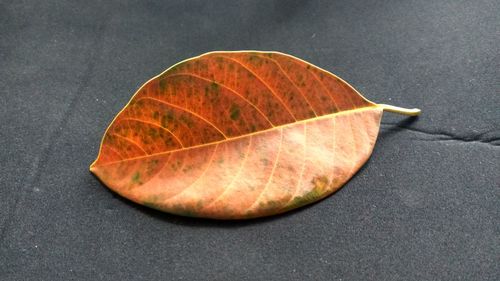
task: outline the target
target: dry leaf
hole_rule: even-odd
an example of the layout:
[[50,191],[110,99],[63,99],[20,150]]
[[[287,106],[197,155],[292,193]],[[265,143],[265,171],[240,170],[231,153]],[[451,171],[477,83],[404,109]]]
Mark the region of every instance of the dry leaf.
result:
[[387,110],[416,116],[420,111],[375,104],[362,97],[354,88],[333,74],[292,56],[276,52],[242,52],[212,52],[180,62],[142,86],[127,105],[115,118],[104,135],[98,157],[89,169],[112,190],[133,201],[163,211],[180,215],[224,219],[239,219],[272,215],[302,206],[321,199],[336,191],[354,175],[370,156],[378,134],[382,111]]

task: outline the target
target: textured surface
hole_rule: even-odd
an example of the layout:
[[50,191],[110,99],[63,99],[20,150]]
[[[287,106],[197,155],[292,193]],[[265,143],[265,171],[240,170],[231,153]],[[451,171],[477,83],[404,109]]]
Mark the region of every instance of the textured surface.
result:
[[[121,2],[2,1],[0,5],[0,197],[0,280],[139,280],[164,279],[184,280],[225,279],[258,280],[499,280],[499,159],[500,155],[499,76],[498,1],[277,1],[247,2],[237,5],[230,1],[191,1],[187,3]],[[216,222],[170,216],[124,201],[109,191],[88,172],[88,166],[95,157],[103,131],[116,113],[143,82],[180,60],[209,50],[252,49],[278,50],[298,56],[339,75],[360,90],[367,98],[381,102],[424,109],[418,121],[385,114],[381,132],[371,160],[337,194],[312,206],[274,218],[242,222]]]

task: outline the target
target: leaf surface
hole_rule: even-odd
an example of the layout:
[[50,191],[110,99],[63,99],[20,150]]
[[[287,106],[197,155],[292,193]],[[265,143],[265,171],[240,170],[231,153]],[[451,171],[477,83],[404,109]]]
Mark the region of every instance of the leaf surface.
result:
[[212,52],[180,62],[143,85],[109,126],[103,138],[97,159],[91,166],[91,171],[112,190],[133,201],[163,211],[180,215],[221,219],[236,219],[266,216],[284,212],[324,198],[338,189],[354,175],[370,156],[378,134],[383,107],[366,100],[355,89],[335,75],[294,57],[276,52],[242,52]]

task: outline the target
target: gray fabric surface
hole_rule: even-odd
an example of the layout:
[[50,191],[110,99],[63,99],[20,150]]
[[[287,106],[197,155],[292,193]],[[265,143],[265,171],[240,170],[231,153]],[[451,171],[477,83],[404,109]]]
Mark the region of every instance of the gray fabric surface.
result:
[[[500,6],[498,1],[319,1],[101,1],[0,1],[0,280],[428,280],[500,280],[500,236],[500,77],[499,38]],[[237,50],[241,49],[274,50],[292,54],[338,74],[375,102],[423,109],[423,115],[415,120],[385,113],[380,137],[371,159],[339,192],[318,203],[284,215],[251,221],[227,222],[185,218],[161,213],[129,202],[112,193],[88,172],[88,166],[96,157],[100,140],[108,124],[140,85],[176,62],[212,50]]]

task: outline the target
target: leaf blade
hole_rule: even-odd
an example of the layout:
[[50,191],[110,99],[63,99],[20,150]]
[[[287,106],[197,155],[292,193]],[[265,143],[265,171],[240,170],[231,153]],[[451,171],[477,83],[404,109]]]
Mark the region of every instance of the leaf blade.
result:
[[[338,189],[357,171],[370,155],[377,136],[382,109],[364,98],[349,85],[334,75],[293,57],[278,53],[232,52],[213,52],[182,62],[149,81],[135,94],[131,101],[115,118],[105,134],[99,155],[91,169],[106,185],[123,196],[136,202],[169,212],[185,215],[225,219],[249,218],[275,214],[321,199]],[[148,147],[140,153],[121,142],[105,142],[116,131],[123,131],[142,147]],[[276,140],[270,134],[292,130],[294,138],[301,140],[299,131],[303,131],[303,144],[287,140],[284,152],[280,159],[282,142],[275,148]],[[323,122],[346,123],[362,112],[366,116],[353,123],[357,130],[345,127],[332,135],[330,148],[325,142],[331,141],[324,134],[336,128]],[[137,118],[152,126],[146,130],[142,125],[117,126],[122,120]],[[232,143],[248,143],[242,160],[232,153],[239,150]],[[342,165],[335,168],[330,161],[336,157],[331,152],[349,151],[345,157],[337,157]],[[216,158],[218,168],[196,155],[206,155]],[[271,170],[262,161],[272,155],[276,157]],[[321,159],[320,164],[307,162],[308,157]],[[151,128],[155,126],[173,136],[169,137]],[[301,163],[295,151],[307,156]],[[365,140],[357,148],[355,138]],[[322,173],[329,168],[338,170],[333,173]],[[265,155],[259,159],[248,154]],[[363,125],[364,138],[358,130]],[[287,163],[287,170],[281,167],[282,163]],[[344,143],[355,144],[349,149]],[[180,82],[173,77],[184,77]],[[306,135],[311,143],[306,145]],[[200,166],[207,167],[202,173]],[[272,179],[276,170],[278,177]],[[307,125],[312,133],[307,134]],[[165,106],[152,105],[156,102]],[[349,170],[338,168],[348,166]],[[322,154],[331,155],[329,159]],[[252,145],[252,137],[256,143]]]

